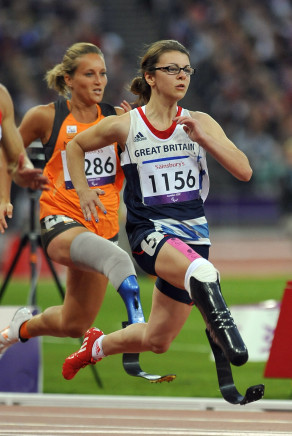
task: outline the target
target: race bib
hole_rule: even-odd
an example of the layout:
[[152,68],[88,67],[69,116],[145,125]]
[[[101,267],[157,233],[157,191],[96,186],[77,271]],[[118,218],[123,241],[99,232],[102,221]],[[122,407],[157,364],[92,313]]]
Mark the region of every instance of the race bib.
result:
[[[104,148],[90,152],[85,152],[85,173],[88,183],[89,187],[95,187],[113,183],[115,182],[116,170],[116,157],[115,148],[113,144]],[[66,189],[73,189],[74,187],[72,182],[70,176],[67,165],[66,155],[66,151],[64,149],[61,153],[63,166],[65,185]]]
[[162,158],[155,160],[144,161],[138,165],[142,195],[144,204],[151,205],[181,202],[197,199],[200,197],[200,186],[199,169],[194,158],[190,156],[177,156],[173,157]]

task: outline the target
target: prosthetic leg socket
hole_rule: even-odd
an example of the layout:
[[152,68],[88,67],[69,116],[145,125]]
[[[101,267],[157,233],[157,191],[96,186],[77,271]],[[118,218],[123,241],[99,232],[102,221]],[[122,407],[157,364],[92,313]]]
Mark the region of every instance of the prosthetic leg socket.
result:
[[145,320],[141,304],[140,297],[140,292],[136,277],[133,274],[124,280],[119,287],[118,292],[125,303],[128,315],[128,324],[139,323],[145,323]]
[[210,335],[215,343],[220,346],[227,358],[233,365],[240,366],[246,363],[248,359],[248,352],[224,299],[221,292],[219,280],[215,282],[201,282],[191,276],[190,281],[191,294],[194,304],[197,306],[203,317]]

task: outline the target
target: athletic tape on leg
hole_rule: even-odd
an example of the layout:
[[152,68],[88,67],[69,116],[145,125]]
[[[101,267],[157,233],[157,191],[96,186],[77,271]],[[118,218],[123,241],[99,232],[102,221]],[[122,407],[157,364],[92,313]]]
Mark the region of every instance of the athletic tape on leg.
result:
[[105,275],[116,289],[118,290],[122,282],[128,277],[136,274],[134,266],[128,254],[112,242],[105,239],[91,232],[85,232],[78,235],[73,241],[70,248],[70,252],[71,258],[75,265],[86,269],[99,272]]

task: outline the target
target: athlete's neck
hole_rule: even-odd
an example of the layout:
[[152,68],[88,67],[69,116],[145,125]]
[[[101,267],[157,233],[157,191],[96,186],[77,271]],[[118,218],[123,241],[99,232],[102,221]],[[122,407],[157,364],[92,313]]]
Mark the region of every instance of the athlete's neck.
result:
[[98,111],[96,103],[89,106],[82,102],[78,102],[74,101],[71,99],[72,100],[68,100],[68,103],[69,109],[72,114],[76,120],[82,123],[89,123],[93,122],[97,119],[98,115]]
[[153,105],[150,101],[145,107],[145,114],[150,123],[158,130],[165,130],[169,128],[172,124],[173,120],[177,113],[177,103],[171,106],[160,104]]

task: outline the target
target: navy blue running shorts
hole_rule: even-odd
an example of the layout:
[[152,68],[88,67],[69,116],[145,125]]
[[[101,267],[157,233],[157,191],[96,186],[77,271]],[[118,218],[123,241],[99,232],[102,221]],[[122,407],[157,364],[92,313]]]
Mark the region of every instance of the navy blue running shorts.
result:
[[[132,252],[133,257],[139,266],[148,274],[156,276],[155,267],[156,258],[161,248],[167,240],[174,237],[173,235],[166,235],[155,233],[158,237],[157,238],[153,237],[149,239],[145,238]],[[166,281],[158,277],[157,278],[155,283],[158,290],[174,300],[190,305],[193,304],[188,292],[172,285]],[[209,255],[209,245],[192,245],[194,244],[188,246],[204,258],[208,259]],[[144,249],[147,243],[147,253]],[[147,235],[151,237],[154,233]],[[150,250],[148,249],[150,244]]]

